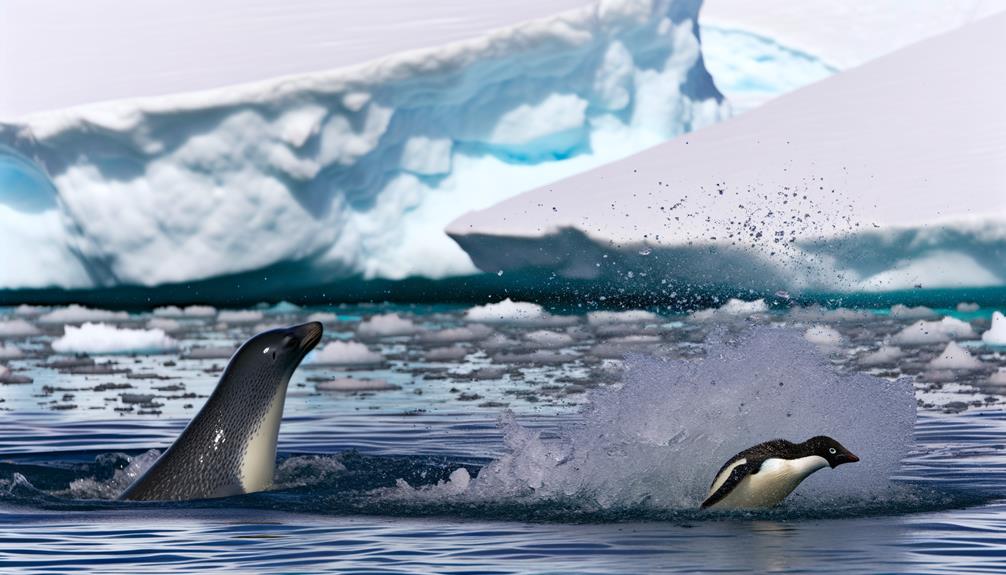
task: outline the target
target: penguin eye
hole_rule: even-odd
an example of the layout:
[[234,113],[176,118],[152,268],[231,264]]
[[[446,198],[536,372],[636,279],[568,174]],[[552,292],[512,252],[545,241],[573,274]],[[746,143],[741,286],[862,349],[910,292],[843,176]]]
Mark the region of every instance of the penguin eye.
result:
[[836,454],[837,452],[838,451],[834,448],[829,448],[829,453],[832,454]]

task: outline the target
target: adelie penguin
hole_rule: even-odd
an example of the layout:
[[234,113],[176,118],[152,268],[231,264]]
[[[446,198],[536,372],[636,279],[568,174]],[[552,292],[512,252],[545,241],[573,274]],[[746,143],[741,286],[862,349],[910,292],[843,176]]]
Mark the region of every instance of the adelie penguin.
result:
[[739,453],[726,462],[717,473],[711,485],[708,495],[700,508],[727,509],[758,508],[771,507],[784,499],[805,479],[818,470],[829,466],[833,468],[846,463],[856,462],[860,459],[835,440],[826,436],[816,436],[802,443],[794,443],[781,439],[777,439],[758,444]]
[[250,339],[232,356],[215,389],[203,407],[170,448],[119,497],[128,500],[185,500],[223,497],[264,490],[271,486],[275,468],[277,439],[289,380],[303,359],[321,340],[323,329],[321,323],[314,322],[287,328],[263,332]]

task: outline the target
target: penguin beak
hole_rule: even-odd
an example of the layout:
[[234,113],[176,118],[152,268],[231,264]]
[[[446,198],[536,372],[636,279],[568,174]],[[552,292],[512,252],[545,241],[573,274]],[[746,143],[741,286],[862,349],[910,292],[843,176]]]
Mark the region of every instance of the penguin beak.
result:
[[833,468],[846,463],[859,462],[860,458],[854,454],[847,451],[836,458],[835,464],[832,466]]

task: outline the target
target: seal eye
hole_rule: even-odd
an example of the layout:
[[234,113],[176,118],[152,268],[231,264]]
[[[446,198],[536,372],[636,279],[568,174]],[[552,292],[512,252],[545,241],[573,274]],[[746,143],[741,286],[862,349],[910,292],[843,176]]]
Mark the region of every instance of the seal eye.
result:
[[829,448],[829,453],[834,455],[835,454],[837,453],[837,450],[834,448]]
[[268,354],[270,350],[270,347],[265,347],[262,353],[264,354]]

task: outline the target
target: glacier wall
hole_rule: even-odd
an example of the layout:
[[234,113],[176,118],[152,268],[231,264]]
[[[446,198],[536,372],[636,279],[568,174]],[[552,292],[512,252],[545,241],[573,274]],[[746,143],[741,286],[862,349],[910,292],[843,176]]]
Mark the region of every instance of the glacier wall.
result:
[[467,41],[404,53],[348,68],[196,93],[104,103],[33,115],[0,125],[0,288],[152,286],[244,273],[283,265],[291,285],[313,284],[347,278],[442,277],[476,271],[469,258],[442,230],[458,215],[630,154],[722,118],[728,111],[703,65],[697,24],[698,0],[605,0],[584,8],[498,30]]

